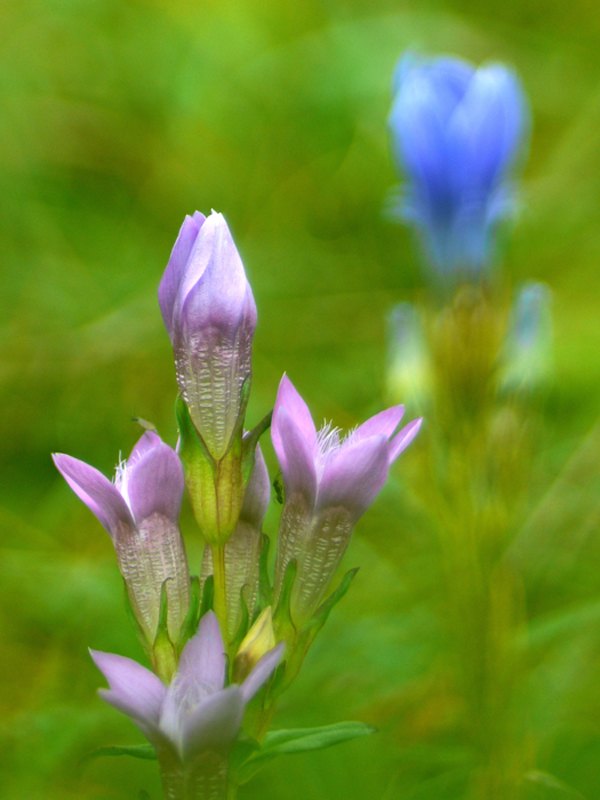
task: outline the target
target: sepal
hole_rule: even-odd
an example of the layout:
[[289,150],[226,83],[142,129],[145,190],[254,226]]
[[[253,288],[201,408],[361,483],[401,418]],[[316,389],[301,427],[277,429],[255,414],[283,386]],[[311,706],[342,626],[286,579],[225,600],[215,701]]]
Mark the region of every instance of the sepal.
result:
[[161,587],[159,619],[156,636],[152,647],[151,658],[151,663],[153,671],[167,686],[170,682],[177,669],[177,657],[176,650],[169,636],[167,623],[168,619],[168,598],[166,588],[167,581],[165,580]]
[[199,618],[201,618],[209,611],[213,610],[214,606],[214,577],[211,573],[206,579],[203,586]]
[[245,434],[242,439],[242,458],[241,467],[243,484],[246,485],[251,476],[255,461],[256,446],[260,438],[269,428],[271,424],[273,412],[271,411],[250,431]]
[[177,657],[179,657],[187,641],[193,637],[197,631],[200,617],[200,604],[201,600],[200,583],[198,576],[192,576],[190,586],[190,603],[187,614],[182,626],[177,643],[176,649]]
[[262,534],[262,546],[259,561],[259,587],[257,607],[257,615],[268,606],[273,604],[273,591],[270,579],[268,567],[268,560],[270,545],[270,539],[266,534]]
[[275,611],[273,615],[273,625],[277,633],[277,639],[289,642],[293,641],[297,631],[291,615],[290,605],[293,587],[295,581],[297,570],[297,563],[294,558],[287,564],[283,579],[278,603]]

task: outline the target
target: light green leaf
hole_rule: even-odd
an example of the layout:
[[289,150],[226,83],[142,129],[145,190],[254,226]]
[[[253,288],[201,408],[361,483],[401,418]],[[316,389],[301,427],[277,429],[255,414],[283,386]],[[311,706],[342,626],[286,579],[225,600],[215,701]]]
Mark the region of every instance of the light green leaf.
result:
[[266,736],[262,746],[258,752],[254,752],[239,768],[237,779],[239,784],[245,783],[270,761],[280,755],[303,753],[326,748],[352,739],[371,734],[376,732],[375,727],[359,722],[343,722],[335,724],[316,728],[296,729],[273,731]]
[[149,744],[141,744],[143,745],[121,746],[109,746],[100,748],[87,755],[84,760],[105,756],[121,756],[126,755],[145,760],[156,760],[157,757],[153,746]]

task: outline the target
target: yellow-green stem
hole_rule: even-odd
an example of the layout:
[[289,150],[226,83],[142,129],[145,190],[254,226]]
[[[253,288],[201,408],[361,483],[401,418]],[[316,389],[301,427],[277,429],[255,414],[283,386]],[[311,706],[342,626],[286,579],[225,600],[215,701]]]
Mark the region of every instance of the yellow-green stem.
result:
[[214,608],[220,627],[222,636],[225,643],[228,644],[227,594],[226,589],[225,555],[224,544],[218,545],[211,545],[213,561],[214,599]]

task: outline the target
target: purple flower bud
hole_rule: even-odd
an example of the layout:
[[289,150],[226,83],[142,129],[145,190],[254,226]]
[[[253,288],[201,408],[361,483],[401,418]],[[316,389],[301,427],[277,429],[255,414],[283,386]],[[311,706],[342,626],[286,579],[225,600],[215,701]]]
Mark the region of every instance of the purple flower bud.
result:
[[431,263],[439,272],[447,274],[479,274],[489,261],[492,253],[494,232],[498,222],[514,210],[514,192],[510,176],[526,136],[529,120],[528,106],[517,76],[503,65],[492,64],[477,69],[467,62],[453,58],[421,59],[408,54],[399,61],[394,80],[394,100],[389,120],[396,157],[406,176],[400,211],[403,217],[419,230]]
[[162,772],[166,797],[205,797],[201,794],[173,793],[173,786],[191,788],[217,780],[227,781],[227,756],[239,732],[246,705],[271,675],[282,655],[283,642],[263,656],[243,683],[224,688],[226,673],[226,655],[217,620],[213,612],[208,612],[201,620],[198,632],[184,647],[176,674],[169,686],[165,686],[155,675],[131,659],[103,652],[90,651],[93,659],[109,683],[110,689],[99,691],[104,700],[129,716],[156,749]]
[[160,285],[158,294],[160,307],[174,350],[177,380],[182,395],[189,408],[191,417],[211,456],[218,461],[227,453],[245,412],[247,392],[242,389],[251,378],[251,350],[256,321],[256,306],[241,260],[223,216],[213,212],[207,219],[197,212],[184,221]]
[[419,430],[421,419],[414,420],[394,435],[404,411],[403,406],[393,407],[374,416],[343,439],[338,430],[326,425],[317,433],[308,408],[285,374],[279,387],[271,428],[273,444],[281,467],[285,493],[285,501],[279,530],[275,571],[275,593],[279,592],[287,565],[293,559],[297,559],[297,573],[291,600],[292,614],[297,625],[307,621],[321,600],[346,549],[355,523],[374,500],[387,479],[390,465],[408,445]]
[[190,579],[185,550],[178,523],[184,485],[183,471],[177,454],[153,432],[147,431],[139,440],[126,463],[119,465],[114,484],[93,467],[68,455],[58,454],[53,455],[55,464],[69,485],[109,532],[114,545],[120,570],[126,583],[130,601],[137,619],[149,643],[153,643],[156,636],[159,618],[161,589],[165,580],[168,603],[168,631],[172,641],[176,642],[190,603]]
[[[268,473],[260,445],[257,444],[254,468],[246,487],[241,511],[234,531],[224,545],[226,582],[227,591],[228,633],[231,642],[237,632],[241,619],[241,610],[240,595],[243,588],[245,602],[252,619],[258,593],[259,573],[259,560],[262,544],[262,535],[261,528],[267,509],[270,497],[270,485]],[[212,549],[207,544],[204,551],[202,570],[203,581],[213,572]]]

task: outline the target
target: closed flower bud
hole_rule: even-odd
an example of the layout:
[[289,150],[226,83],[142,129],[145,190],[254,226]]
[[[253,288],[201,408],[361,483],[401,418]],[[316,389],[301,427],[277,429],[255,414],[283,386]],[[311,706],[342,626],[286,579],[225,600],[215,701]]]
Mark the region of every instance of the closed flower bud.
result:
[[197,212],[184,221],[159,288],[159,302],[164,321],[173,346],[178,384],[195,426],[207,450],[215,461],[221,460],[229,450],[235,435],[241,436],[251,374],[251,350],[256,321],[256,305],[241,260],[223,216],[214,212],[207,218]]

